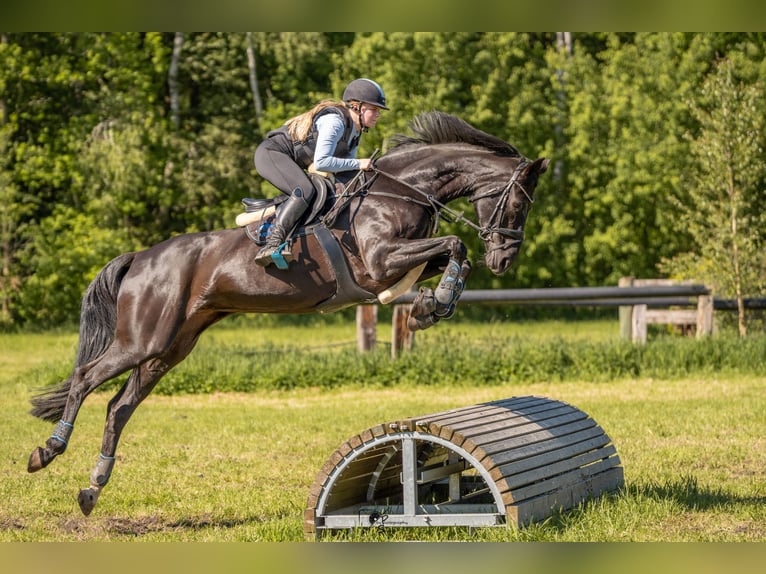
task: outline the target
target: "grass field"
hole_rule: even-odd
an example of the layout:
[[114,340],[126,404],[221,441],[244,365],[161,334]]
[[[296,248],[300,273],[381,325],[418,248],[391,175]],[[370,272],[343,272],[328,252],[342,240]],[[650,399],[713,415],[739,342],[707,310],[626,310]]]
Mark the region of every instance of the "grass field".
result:
[[[334,535],[329,539],[367,541],[427,540],[516,541],[766,541],[766,394],[762,373],[657,378],[624,376],[608,382],[587,380],[521,381],[506,378],[473,385],[470,380],[423,385],[401,382],[390,387],[370,386],[348,371],[346,384],[336,386],[306,385],[284,390],[264,388],[248,392],[207,392],[203,394],[151,395],[137,411],[122,437],[113,476],[91,517],[82,517],[76,502],[77,492],[86,485],[99,451],[106,403],[112,393],[94,393],[82,407],[68,451],[45,470],[31,475],[25,471],[28,454],[48,437],[53,426],[26,415],[32,388],[49,379],[51,369],[63,377],[77,345],[75,334],[0,335],[0,414],[4,423],[0,444],[0,541],[303,541],[302,517],[309,489],[326,458],[347,438],[380,422],[519,395],[542,395],[568,402],[592,416],[612,438],[625,469],[625,489],[528,528],[383,530],[367,529]],[[292,367],[289,347],[305,361],[307,353],[338,353],[354,345],[355,325],[257,328],[239,325],[216,327],[204,337],[196,353],[204,357],[236,345],[272,352],[277,347],[286,370]],[[616,321],[569,324],[554,322],[521,325],[449,323],[417,335],[415,354],[451,341],[465,342],[490,328],[542,341],[553,336],[573,341],[606,341],[617,336]],[[387,325],[380,326],[379,341],[388,340]],[[437,355],[449,361],[449,347]],[[200,371],[193,364],[187,377]]]

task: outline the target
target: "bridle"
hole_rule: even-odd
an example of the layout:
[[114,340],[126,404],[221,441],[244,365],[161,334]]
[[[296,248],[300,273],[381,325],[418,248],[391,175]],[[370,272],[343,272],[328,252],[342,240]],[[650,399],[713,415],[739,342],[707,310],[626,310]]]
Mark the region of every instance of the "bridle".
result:
[[[415,202],[425,206],[429,206],[434,210],[436,219],[434,229],[438,229],[439,219],[443,212],[449,215],[452,221],[460,222],[475,230],[481,239],[487,242],[489,237],[494,233],[515,240],[515,243],[520,243],[524,238],[523,228],[511,228],[501,227],[496,222],[502,217],[503,207],[507,204],[511,192],[514,187],[518,187],[526,198],[530,207],[534,202],[534,198],[518,180],[523,169],[529,164],[523,159],[516,167],[508,183],[503,188],[496,188],[470,198],[469,202],[474,203],[479,200],[500,195],[498,200],[486,226],[481,226],[466,218],[462,212],[457,212],[438,200],[431,194],[425,192],[394,176],[375,167],[373,169],[375,173],[388,177],[415,192],[427,201],[421,202],[399,195],[384,192],[368,191],[367,194],[382,195]],[[506,246],[499,246],[490,250],[503,248]]]
[[528,164],[526,161],[522,160],[517,166],[505,187],[500,190],[495,189],[472,197],[469,200],[472,204],[479,200],[500,195],[500,196],[488,221],[488,225],[482,228],[479,232],[479,236],[486,242],[492,233],[513,239],[520,242],[524,239],[524,233],[523,228],[504,228],[492,224],[500,219],[504,208],[508,202],[511,191],[514,186],[518,187],[524,195],[527,200],[530,207],[534,204],[534,198],[524,187],[518,180],[519,175]]

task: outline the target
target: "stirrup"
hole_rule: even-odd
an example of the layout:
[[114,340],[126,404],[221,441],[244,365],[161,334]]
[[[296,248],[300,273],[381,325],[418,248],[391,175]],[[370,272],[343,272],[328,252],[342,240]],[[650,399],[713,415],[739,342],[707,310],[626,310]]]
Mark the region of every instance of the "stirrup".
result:
[[278,246],[271,255],[271,258],[274,263],[279,269],[284,270],[288,269],[290,261],[293,261],[293,256],[288,247],[288,240]]

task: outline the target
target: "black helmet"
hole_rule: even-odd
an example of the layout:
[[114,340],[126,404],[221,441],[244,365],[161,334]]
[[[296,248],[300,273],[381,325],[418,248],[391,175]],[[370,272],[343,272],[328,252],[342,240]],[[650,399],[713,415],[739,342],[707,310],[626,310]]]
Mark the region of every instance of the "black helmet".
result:
[[386,110],[390,109],[386,105],[386,99],[383,90],[379,84],[372,80],[365,78],[360,78],[352,81],[348,84],[344,91],[342,99],[346,102],[353,100],[362,102],[377,106]]

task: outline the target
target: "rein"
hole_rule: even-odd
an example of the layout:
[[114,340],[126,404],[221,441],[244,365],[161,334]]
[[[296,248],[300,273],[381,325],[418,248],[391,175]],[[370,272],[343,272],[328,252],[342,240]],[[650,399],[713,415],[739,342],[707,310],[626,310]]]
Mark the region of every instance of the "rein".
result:
[[391,174],[374,167],[374,172],[397,182],[423,197],[427,201],[423,202],[409,197],[383,192],[366,191],[368,194],[381,195],[415,203],[433,209],[435,214],[434,234],[438,228],[441,212],[446,212],[455,221],[461,222],[476,231],[481,239],[485,240],[494,233],[519,241],[523,241],[524,235],[523,228],[508,228],[492,226],[491,222],[500,217],[500,206],[506,202],[511,190],[516,186],[520,189],[530,204],[534,204],[534,199],[517,180],[523,168],[527,165],[527,161],[520,161],[507,184],[502,189],[494,189],[478,196],[470,198],[469,202],[474,203],[478,200],[497,195],[501,195],[489,220],[490,225],[482,227],[465,217],[463,212],[457,212],[435,198],[433,194],[427,193]]

